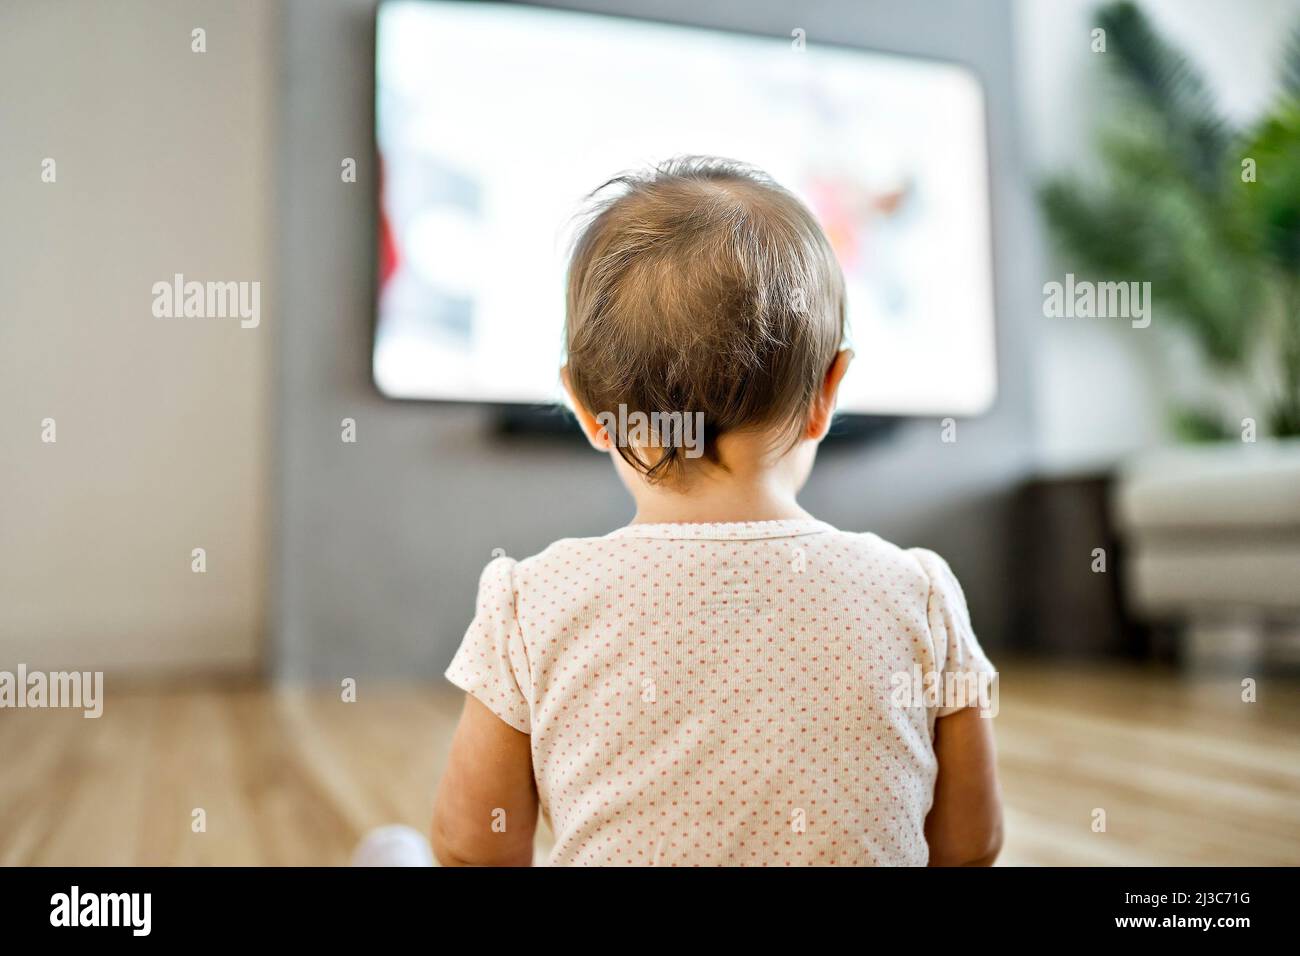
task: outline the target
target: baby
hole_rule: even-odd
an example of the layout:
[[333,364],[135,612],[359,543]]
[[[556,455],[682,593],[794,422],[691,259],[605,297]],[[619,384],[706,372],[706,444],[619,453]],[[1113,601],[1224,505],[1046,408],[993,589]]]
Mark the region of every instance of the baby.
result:
[[843,532],[810,516],[796,501],[831,421],[838,388],[853,355],[845,348],[845,285],[833,251],[812,214],[791,194],[749,166],[708,158],[685,158],[611,181],[575,246],[567,280],[567,364],[560,374],[590,445],[607,454],[637,505],[633,522],[600,538],[563,539],[529,559],[495,558],[481,575],[476,614],[446,676],[467,695],[436,801],[432,848],[442,864],[529,865],[540,810],[556,838],[548,863],[564,865],[988,865],[1001,847],[1001,810],[986,692],[995,676],[973,633],[961,589],[945,562],[931,551],[899,548],[870,533]]

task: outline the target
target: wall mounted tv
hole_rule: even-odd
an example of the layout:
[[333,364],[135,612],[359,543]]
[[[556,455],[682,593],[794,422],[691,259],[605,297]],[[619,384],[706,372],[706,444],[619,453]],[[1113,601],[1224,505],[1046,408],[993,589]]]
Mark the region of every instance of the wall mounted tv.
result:
[[376,140],[381,164],[379,278],[373,374],[380,391],[393,398],[534,404],[560,400],[565,259],[586,195],[616,173],[680,154],[712,154],[756,164],[795,192],[815,211],[835,248],[846,276],[854,363],[842,388],[840,411],[876,415],[977,415],[992,404],[996,386],[988,182],[983,93],[967,68],[836,45],[832,37],[762,36],[515,4],[448,0],[384,0],[377,12]]

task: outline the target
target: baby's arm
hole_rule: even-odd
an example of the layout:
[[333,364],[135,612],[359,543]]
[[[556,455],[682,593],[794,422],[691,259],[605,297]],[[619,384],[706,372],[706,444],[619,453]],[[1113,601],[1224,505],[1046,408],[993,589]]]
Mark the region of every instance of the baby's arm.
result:
[[531,866],[538,804],[531,762],[530,737],[504,722],[469,693],[452,743],[448,763],[437,793],[432,830],[432,847],[443,866]]
[[969,707],[936,719],[934,744],[939,766],[933,804],[925,823],[925,833],[929,847],[929,866],[991,866],[1002,846],[1002,814],[1000,790],[997,778],[992,719],[981,717],[978,708]]

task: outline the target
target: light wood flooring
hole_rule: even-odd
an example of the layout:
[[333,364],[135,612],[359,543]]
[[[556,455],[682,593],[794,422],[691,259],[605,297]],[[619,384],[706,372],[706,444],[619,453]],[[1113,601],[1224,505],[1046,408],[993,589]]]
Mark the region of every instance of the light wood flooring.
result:
[[[71,711],[0,710],[0,865],[345,864],[360,834],[381,823],[404,822],[425,830],[433,791],[460,706],[459,696],[434,687],[369,684],[361,682],[356,703],[342,704],[337,691],[207,685],[109,687],[104,717],[90,721]],[[1300,682],[1260,678],[1257,703],[1243,704],[1238,680],[1191,680],[1160,671],[1025,665],[1003,669],[998,730],[1007,834],[1001,865],[1300,865]],[[206,833],[192,832],[192,812],[200,807],[206,813]],[[1093,832],[1093,813],[1106,810],[1106,833]]]

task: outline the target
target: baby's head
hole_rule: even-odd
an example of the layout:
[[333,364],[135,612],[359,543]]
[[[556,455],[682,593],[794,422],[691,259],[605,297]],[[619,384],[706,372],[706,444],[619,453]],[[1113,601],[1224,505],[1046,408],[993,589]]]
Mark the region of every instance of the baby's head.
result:
[[738,163],[703,156],[672,160],[646,173],[618,176],[596,191],[599,202],[577,240],[568,273],[565,382],[581,423],[595,447],[616,452],[625,481],[686,486],[706,472],[785,467],[802,483],[833,412],[835,393],[850,356],[840,350],[845,331],[844,279],[829,243],[811,212],[800,201],[761,172]]

